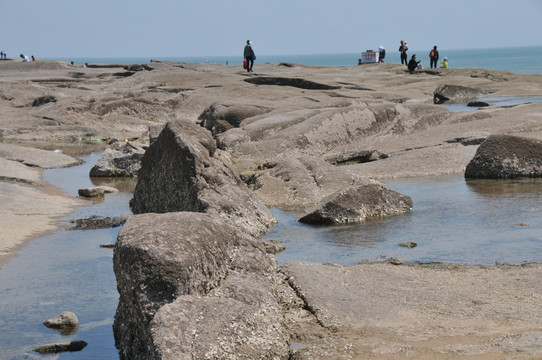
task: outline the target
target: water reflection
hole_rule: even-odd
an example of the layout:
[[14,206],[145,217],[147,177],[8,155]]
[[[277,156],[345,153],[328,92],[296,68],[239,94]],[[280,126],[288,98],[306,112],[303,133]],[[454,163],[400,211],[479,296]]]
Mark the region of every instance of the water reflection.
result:
[[[446,262],[464,264],[489,264],[500,262],[517,264],[542,261],[542,211],[540,205],[542,194],[542,179],[487,180],[466,180],[461,176],[451,177],[418,179],[389,182],[387,187],[412,197],[414,204],[412,213],[372,220],[356,225],[323,227],[306,225],[295,221],[297,214],[276,209],[271,210],[280,222],[262,239],[279,239],[287,246],[286,251],[277,255],[278,262],[301,261],[330,262],[348,265],[363,261],[377,261],[387,258],[398,257],[406,261],[435,262]],[[416,242],[418,246],[412,249],[401,247],[397,244],[408,241]]]

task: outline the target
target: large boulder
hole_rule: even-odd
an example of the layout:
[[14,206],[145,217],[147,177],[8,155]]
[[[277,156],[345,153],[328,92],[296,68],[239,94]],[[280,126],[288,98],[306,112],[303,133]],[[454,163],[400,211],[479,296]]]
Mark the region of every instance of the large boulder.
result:
[[272,214],[263,203],[241,180],[222,151],[217,150],[215,141],[208,130],[187,121],[175,121],[167,124],[158,138],[149,148],[143,158],[137,184],[131,204],[133,212],[137,214],[151,212],[162,213],[180,211],[200,212],[219,215],[223,219],[237,226],[251,235],[258,236],[266,232],[269,226],[276,222]]
[[479,147],[474,157],[466,166],[465,175],[466,178],[503,178],[526,177],[542,177],[542,141],[536,139],[532,139],[509,135],[492,135],[487,138]]
[[434,104],[442,104],[446,102],[464,102],[470,99],[483,95],[483,92],[479,90],[459,85],[440,85],[434,92],[434,96],[433,100]]
[[312,224],[336,224],[360,222],[370,218],[386,216],[399,214],[411,211],[413,204],[411,198],[389,189],[381,184],[367,184],[359,186],[351,186],[337,192],[322,200],[321,204],[310,210],[299,218],[300,222]]
[[265,252],[263,244],[217,217],[200,213],[179,212],[164,214],[143,214],[131,216],[119,233],[115,248],[113,261],[120,298],[114,323],[115,340],[122,359],[258,358],[288,359],[289,354],[288,338],[284,329],[282,316],[274,296],[273,275],[277,269],[276,260]]
[[140,144],[132,142],[127,142],[126,144],[106,149],[101,155],[96,164],[90,171],[89,175],[92,177],[137,177],[141,165],[141,161],[145,151],[145,147]]

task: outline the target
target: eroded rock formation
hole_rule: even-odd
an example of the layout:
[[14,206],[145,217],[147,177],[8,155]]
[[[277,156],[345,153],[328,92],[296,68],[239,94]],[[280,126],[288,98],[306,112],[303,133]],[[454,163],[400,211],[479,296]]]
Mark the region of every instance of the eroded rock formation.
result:
[[487,138],[479,147],[474,157],[466,166],[465,175],[466,178],[503,178],[526,177],[542,177],[542,141],[528,138],[509,135],[492,135]]

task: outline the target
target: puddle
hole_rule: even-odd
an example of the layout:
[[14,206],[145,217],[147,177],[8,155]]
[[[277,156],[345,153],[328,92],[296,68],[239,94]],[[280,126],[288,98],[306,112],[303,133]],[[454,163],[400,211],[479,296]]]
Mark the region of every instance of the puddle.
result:
[[[477,101],[489,103],[491,107],[491,105],[503,107],[507,107],[536,102],[542,101],[542,96],[515,96],[517,97],[511,96],[513,97],[488,97],[472,99],[471,102]],[[461,112],[477,110],[484,108],[479,106],[469,106],[468,107],[466,103],[462,104],[448,104],[442,105],[450,111],[453,112]]]
[[[88,230],[63,230],[31,241],[23,248],[0,271],[0,350],[2,359],[26,359],[25,354],[30,354],[30,358],[71,359],[118,359],[118,352],[114,345],[112,326],[118,300],[118,295],[112,265],[112,249],[100,248],[100,244],[115,243],[120,227],[108,229]],[[119,193],[108,194],[100,201],[89,201],[88,206],[80,207],[65,220],[94,216],[118,216],[130,214],[129,203],[135,181],[126,182]],[[77,196],[78,188],[94,186],[87,174],[100,155],[95,153],[81,158],[86,163],[75,167],[45,170],[44,179],[62,188],[71,196]],[[75,334],[66,336],[43,326],[42,322],[63,311],[73,311],[78,317],[81,326]],[[49,343],[64,342],[82,339],[89,344],[82,351],[55,355],[41,356],[31,351],[35,347]],[[114,181],[106,184],[114,187]],[[99,179],[102,183],[108,180]]]
[[[405,261],[434,262],[444,262],[462,264],[492,264],[499,262],[514,264],[542,261],[542,179],[492,180],[479,180],[467,181],[462,177],[455,177],[420,179],[390,182],[385,184],[390,188],[412,197],[414,205],[412,213],[367,221],[354,225],[314,226],[303,224],[296,221],[298,214],[275,209],[271,210],[280,223],[263,236],[261,240],[280,239],[287,249],[276,256],[279,263],[294,261],[329,262],[348,265],[364,261],[380,261],[397,256]],[[413,241],[418,245],[411,249],[399,246],[399,243]]]

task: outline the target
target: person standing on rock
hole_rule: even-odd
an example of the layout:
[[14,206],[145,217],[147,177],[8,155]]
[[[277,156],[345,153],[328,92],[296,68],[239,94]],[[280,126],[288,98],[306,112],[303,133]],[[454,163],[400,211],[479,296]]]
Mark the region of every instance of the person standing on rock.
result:
[[406,41],[401,40],[399,50],[401,58],[401,64],[408,65],[407,56],[407,54],[408,46]]
[[254,63],[255,57],[256,59],[255,54],[251,46],[251,41],[247,39],[246,45],[244,49],[244,57],[247,63],[247,67],[246,68],[247,72],[253,72],[252,68]]
[[437,46],[435,45],[429,54],[430,60],[430,68],[437,68],[437,64],[439,59],[439,54],[437,48]]

